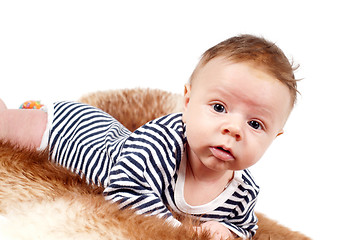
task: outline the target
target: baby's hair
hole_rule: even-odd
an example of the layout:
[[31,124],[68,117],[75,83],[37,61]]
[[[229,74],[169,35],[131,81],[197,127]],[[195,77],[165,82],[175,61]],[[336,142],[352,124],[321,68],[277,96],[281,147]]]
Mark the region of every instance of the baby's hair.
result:
[[208,49],[202,56],[197,66],[190,77],[190,85],[197,74],[198,70],[207,64],[208,62],[217,57],[223,57],[228,60],[238,63],[239,62],[249,62],[254,64],[267,72],[284,84],[289,88],[292,102],[292,107],[295,103],[297,98],[298,89],[297,91],[297,81],[294,76],[294,71],[298,67],[293,67],[281,49],[274,43],[268,41],[263,38],[245,34],[246,35],[241,35],[230,38]]

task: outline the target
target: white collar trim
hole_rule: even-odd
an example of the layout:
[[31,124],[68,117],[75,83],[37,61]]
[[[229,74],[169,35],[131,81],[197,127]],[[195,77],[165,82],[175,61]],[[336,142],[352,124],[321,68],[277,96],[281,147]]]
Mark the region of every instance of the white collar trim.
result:
[[240,182],[242,181],[242,171],[236,171],[233,178],[225,190],[219,195],[214,199],[208,203],[202,205],[196,206],[189,205],[184,198],[184,189],[186,169],[187,156],[185,153],[181,159],[181,163],[179,169],[178,176],[175,187],[175,203],[178,209],[183,212],[187,214],[205,214],[214,210],[218,207],[223,204],[231,197],[238,187]]

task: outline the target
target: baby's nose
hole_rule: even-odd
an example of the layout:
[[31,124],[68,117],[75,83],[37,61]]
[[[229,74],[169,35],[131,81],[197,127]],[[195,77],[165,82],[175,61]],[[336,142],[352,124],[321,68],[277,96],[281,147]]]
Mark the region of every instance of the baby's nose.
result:
[[226,125],[225,125],[223,129],[222,130],[222,134],[227,134],[233,137],[238,141],[242,140],[241,129],[241,127],[239,123],[237,124],[231,123]]

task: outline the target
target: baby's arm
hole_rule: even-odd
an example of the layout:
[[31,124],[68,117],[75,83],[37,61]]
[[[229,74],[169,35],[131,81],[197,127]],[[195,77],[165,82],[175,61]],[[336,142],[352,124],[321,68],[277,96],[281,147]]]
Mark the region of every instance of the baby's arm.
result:
[[237,237],[245,239],[251,239],[254,235],[256,233],[258,220],[254,212],[254,209],[257,198],[257,189],[253,192],[248,185],[248,194],[242,197],[242,202],[240,198],[239,201],[241,202],[236,201],[234,204],[235,207],[230,216],[233,216],[230,218],[222,220],[224,221],[219,220],[219,222],[206,222],[200,225],[197,229],[198,231],[203,230],[207,230],[211,233],[215,234],[212,238],[217,239],[233,236],[231,237],[235,238]]
[[8,141],[21,147],[34,148],[34,149],[40,146],[43,134],[46,128],[47,120],[47,115],[44,111],[40,110],[9,109],[7,109],[4,103],[0,99],[0,140]]
[[163,202],[158,191],[154,190],[152,186],[154,184],[146,180],[142,174],[137,174],[139,166],[135,166],[129,163],[125,163],[126,159],[124,159],[124,163],[125,165],[118,163],[117,166],[113,167],[109,186],[105,189],[104,193],[106,199],[117,203],[120,209],[128,208],[135,209],[137,214],[157,215],[159,217],[165,218],[176,226],[180,224],[172,215]]
[[[110,174],[109,183],[104,192],[107,199],[118,203],[121,208],[135,208],[139,214],[146,214],[155,215],[166,218],[176,225],[181,224],[175,220],[165,204],[166,200],[166,190],[171,182],[176,170],[177,161],[180,161],[181,155],[183,148],[183,142],[179,133],[173,128],[169,128],[162,125],[149,123],[145,125],[133,133],[126,141],[123,146],[122,152],[122,156],[113,167]],[[175,126],[181,124],[181,118],[176,118],[180,120],[175,122]],[[171,118],[169,125],[174,126]]]
[[257,217],[254,212],[254,208],[256,200],[255,198],[254,200],[250,202],[248,207],[245,212],[239,211],[241,212],[235,211],[234,213],[234,217],[230,219],[227,221],[221,222],[222,225],[226,227],[233,233],[239,237],[246,239],[252,239],[258,228],[257,224],[258,220]]

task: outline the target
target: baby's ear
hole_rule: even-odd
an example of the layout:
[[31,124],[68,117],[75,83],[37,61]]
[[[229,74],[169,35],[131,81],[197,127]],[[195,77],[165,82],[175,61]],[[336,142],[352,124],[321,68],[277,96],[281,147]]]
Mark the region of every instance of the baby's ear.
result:
[[185,111],[187,108],[190,98],[190,94],[191,88],[190,84],[185,84],[184,91],[184,103],[183,110]]
[[277,137],[283,134],[284,132],[283,128],[276,136]]
[[188,106],[190,99],[190,85],[188,84],[186,84],[184,88],[184,92],[183,109],[183,114],[182,119],[185,124],[186,122],[187,116],[187,112]]

